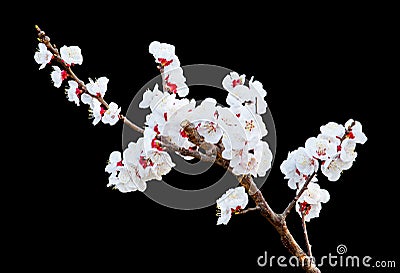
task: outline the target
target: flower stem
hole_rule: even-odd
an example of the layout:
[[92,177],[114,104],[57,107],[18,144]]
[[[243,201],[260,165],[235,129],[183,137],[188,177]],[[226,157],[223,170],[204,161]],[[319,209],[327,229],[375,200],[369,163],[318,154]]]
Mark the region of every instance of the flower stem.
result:
[[313,173],[313,174],[309,176],[307,180],[303,186],[295,197],[289,204],[281,215],[282,219],[285,219],[295,205],[296,203],[307,188],[307,187],[313,178],[316,174],[316,172]]
[[307,253],[309,257],[312,257],[311,244],[310,246],[309,239],[306,225],[305,218],[305,212],[303,212],[302,215],[302,224],[304,235],[305,240],[307,248]]

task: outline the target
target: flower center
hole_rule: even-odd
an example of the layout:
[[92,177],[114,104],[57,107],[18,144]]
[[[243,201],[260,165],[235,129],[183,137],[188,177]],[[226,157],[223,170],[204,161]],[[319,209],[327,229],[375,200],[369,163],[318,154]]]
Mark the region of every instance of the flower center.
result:
[[67,79],[68,75],[68,72],[64,70],[61,71],[61,76],[62,80],[63,80]]
[[165,67],[171,64],[173,62],[172,58],[171,60],[167,60],[164,58],[158,58],[158,60],[162,67]]
[[241,79],[236,79],[232,81],[232,86],[235,87],[238,85],[241,85],[242,83]]
[[254,121],[252,120],[248,121],[245,121],[246,124],[245,127],[246,130],[251,131],[255,128]]
[[300,207],[299,209],[301,213],[305,214],[303,215],[308,215],[311,209],[311,205],[309,204],[305,201],[301,202],[303,203],[299,203]]

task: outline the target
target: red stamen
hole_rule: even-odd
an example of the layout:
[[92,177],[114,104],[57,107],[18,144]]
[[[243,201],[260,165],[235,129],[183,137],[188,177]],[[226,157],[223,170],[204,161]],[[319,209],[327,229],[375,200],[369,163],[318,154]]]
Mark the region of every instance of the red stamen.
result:
[[75,94],[79,97],[83,92],[83,91],[78,88],[76,88]]
[[156,124],[153,129],[156,133],[157,135],[161,133],[160,132],[158,128],[158,124]]
[[167,87],[169,92],[175,94],[177,93],[177,85],[173,83],[169,82],[166,79],[166,85]]
[[61,73],[62,80],[63,80],[67,79],[68,75],[68,72],[64,70],[62,70]]
[[140,164],[144,169],[147,168],[149,162],[147,162],[149,161],[145,159],[144,156],[140,156],[139,161]]
[[115,165],[119,166],[123,166],[122,160],[116,163],[118,164]]
[[241,85],[242,83],[241,79],[237,79],[232,81],[232,86],[235,87],[238,85]]
[[103,116],[107,110],[105,108],[104,109],[102,105],[100,111],[101,116]]
[[236,208],[231,208],[231,213],[239,212],[241,210],[241,206],[237,206]]
[[349,133],[348,131],[347,137],[351,139],[354,139],[355,137],[352,131],[350,131]]
[[166,111],[163,115],[164,116],[164,120],[167,121],[168,120],[167,113]]
[[239,113],[235,115],[239,118],[240,118],[240,115],[242,114]]
[[158,58],[158,60],[162,67],[165,67],[171,64],[173,62],[172,58],[171,60],[167,60],[164,58]]
[[184,138],[188,138],[188,136],[184,130],[182,129],[180,129],[180,135]]
[[162,148],[160,143],[155,137],[151,142],[151,147],[156,149],[160,151],[162,151]]
[[311,209],[311,205],[309,204],[305,201],[304,200],[301,204],[300,202],[300,208],[299,210],[306,215],[308,215]]
[[337,148],[337,152],[340,152],[342,149],[341,145],[338,145]]

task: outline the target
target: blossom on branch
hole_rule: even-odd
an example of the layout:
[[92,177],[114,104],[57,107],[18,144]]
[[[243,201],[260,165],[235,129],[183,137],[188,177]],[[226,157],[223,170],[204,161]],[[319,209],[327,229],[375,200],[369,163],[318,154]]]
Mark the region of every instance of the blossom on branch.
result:
[[338,158],[332,159],[325,161],[323,165],[322,163],[321,169],[322,173],[327,177],[329,181],[337,181],[340,177],[343,171],[351,168],[353,164],[352,160],[347,162],[343,161],[339,156]]
[[336,143],[329,142],[329,140],[325,138],[321,135],[317,136],[319,137],[312,137],[308,139],[307,140],[305,144],[305,148],[310,155],[315,158],[321,160],[326,160],[330,158],[331,158],[337,154],[337,145],[334,144]]
[[116,174],[117,171],[123,166],[121,152],[117,151],[115,151],[110,154],[107,166],[105,167],[105,171],[111,174]]
[[50,63],[53,57],[53,54],[49,51],[44,43],[39,43],[38,46],[38,51],[35,52],[34,56],[34,60],[39,64],[40,64],[39,70],[43,69],[46,65],[46,64]]
[[305,148],[301,147],[296,150],[288,154],[288,158],[282,162],[280,167],[281,171],[285,176],[284,178],[288,180],[288,184],[289,188],[294,189],[298,189],[303,187],[304,183],[308,180],[309,176],[318,170],[318,161],[314,159],[308,152]]
[[227,225],[231,217],[232,213],[234,213],[244,209],[248,203],[248,195],[246,192],[244,187],[240,186],[239,187],[230,189],[225,192],[217,201],[217,206],[219,217],[217,221],[217,226],[222,224]]
[[151,53],[155,59],[155,62],[159,64],[160,66],[159,68],[166,72],[172,69],[176,68],[180,66],[180,63],[178,58],[175,54],[175,46],[165,43],[161,43],[157,41],[153,41],[149,46],[149,53]]
[[78,83],[75,81],[72,80],[68,81],[69,88],[67,89],[66,90],[67,97],[70,102],[74,102],[78,107],[80,104],[80,98],[83,92],[81,89],[79,89]]
[[325,203],[329,201],[330,197],[329,193],[326,189],[321,189],[319,185],[316,183],[311,182],[307,187],[307,188],[303,193],[299,199],[296,205],[296,210],[301,218],[304,213],[305,221],[309,222],[313,218],[319,217],[320,212],[322,207],[321,203]]
[[361,123],[352,119],[349,119],[345,124],[345,128],[346,128],[348,132],[346,136],[347,137],[354,140],[357,143],[363,144],[367,141],[367,137],[366,136],[363,132]]
[[51,78],[53,82],[54,86],[58,88],[61,87],[63,81],[68,77],[68,73],[64,70],[62,70],[57,66],[53,66],[53,70],[51,73]]
[[188,95],[189,91],[189,89],[185,82],[186,82],[186,78],[183,74],[183,70],[180,66],[176,68],[167,70],[167,71],[162,72],[164,73],[164,85],[166,89],[169,93],[176,94],[180,97],[184,97]]
[[116,103],[112,102],[109,105],[109,107],[104,113],[102,117],[102,122],[105,124],[115,125],[118,121],[119,120],[119,116],[121,109]]
[[[348,170],[353,164],[357,156],[355,151],[356,143],[365,143],[367,138],[362,131],[361,123],[350,118],[344,126],[334,122],[330,122],[320,127],[321,134],[316,137],[312,137],[307,140],[305,144],[305,148],[300,148],[293,153],[289,153],[288,158],[281,165],[281,170],[288,182],[288,186],[293,189],[301,188],[310,175],[318,170],[318,161],[321,166],[321,172],[327,177],[329,181],[337,181],[344,170]],[[314,168],[310,165],[315,165]]]
[[107,90],[107,85],[109,81],[110,80],[106,77],[100,77],[94,82],[90,77],[89,79],[89,83],[87,84],[86,85],[87,90],[91,95],[100,97],[104,97],[105,94]]
[[61,58],[67,65],[72,65],[77,64],[81,65],[83,61],[83,57],[81,53],[81,49],[77,46],[63,46],[60,48],[60,52]]

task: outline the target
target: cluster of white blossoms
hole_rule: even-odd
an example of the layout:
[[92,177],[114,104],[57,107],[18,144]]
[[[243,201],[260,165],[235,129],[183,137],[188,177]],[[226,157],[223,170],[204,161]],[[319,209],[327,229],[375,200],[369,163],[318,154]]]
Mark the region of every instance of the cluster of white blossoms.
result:
[[[175,144],[181,148],[194,151],[200,149],[192,142],[182,126],[190,122],[207,145],[200,147],[209,155],[208,147],[221,149],[218,155],[229,162],[230,169],[234,175],[250,175],[254,177],[263,177],[271,167],[273,155],[267,142],[262,139],[269,133],[261,115],[267,113],[266,92],[261,83],[253,78],[246,80],[246,76],[233,72],[225,76],[222,82],[223,88],[227,91],[226,102],[229,107],[218,105],[216,99],[206,98],[201,103],[185,98],[189,93],[189,88],[186,83],[186,79],[173,45],[154,41],[149,46],[149,51],[153,56],[162,76],[162,91],[157,83],[152,90],[146,89],[138,108],[149,108],[151,112],[146,116],[145,127],[142,137],[135,142],[131,142],[123,152],[115,151],[111,153],[105,171],[110,174],[108,185],[122,192],[145,191],[147,187],[147,182],[153,180],[162,180],[162,176],[170,172],[175,165],[170,156],[163,148],[163,139],[167,138],[169,143]],[[297,191],[298,198],[295,211],[306,221],[319,216],[323,204],[330,200],[329,192],[320,188],[316,175],[319,170],[331,181],[337,181],[343,171],[349,169],[357,157],[356,144],[364,144],[367,140],[360,123],[351,119],[343,125],[332,122],[320,127],[320,134],[307,140],[304,146],[288,154],[288,158],[281,164],[280,168],[288,182],[290,188]],[[75,77],[70,68],[74,65],[82,65],[83,59],[79,46],[62,46],[59,51],[43,43],[39,43],[34,59],[42,69],[56,58],[61,65],[53,65],[50,76],[55,87],[59,88],[69,78],[65,91],[68,100],[79,106],[81,102],[88,105],[94,126],[101,121],[105,124],[115,125],[121,118],[121,108],[114,102],[107,104],[103,99],[106,93],[109,78],[101,77],[83,84]],[[216,202],[219,212],[217,225],[229,223],[232,214],[242,212],[248,203],[248,195],[243,186],[227,190]],[[187,161],[193,157],[182,156]]]
[[153,41],[149,46],[149,51],[153,56],[155,58],[155,62],[159,64],[158,68],[159,68],[163,75],[163,81],[164,91],[168,91],[169,93],[176,94],[180,97],[184,97],[188,95],[189,89],[185,82],[187,81],[183,74],[183,70],[180,66],[179,58],[175,54],[175,46],[165,43],[161,43],[157,41]]
[[[363,144],[368,140],[363,132],[361,123],[350,119],[343,125],[331,122],[320,127],[321,133],[316,137],[312,137],[307,140],[304,147],[301,147],[294,151],[289,153],[287,159],[281,164],[280,168],[286,179],[288,179],[288,186],[292,189],[299,191],[307,181],[311,179],[310,183],[297,204],[297,210],[300,214],[305,213],[307,222],[310,218],[318,217],[321,207],[321,202],[327,202],[329,199],[329,194],[315,183],[317,180],[316,175],[320,167],[323,175],[327,177],[329,181],[337,181],[344,170],[348,170],[353,164],[357,156],[355,149],[357,143]],[[308,194],[313,196],[316,198],[307,198]],[[322,198],[317,198],[314,196],[319,196]]]
[[[119,115],[121,110],[116,103],[111,102],[107,109],[97,98],[103,98],[107,90],[107,86],[109,79],[105,77],[101,77],[94,81],[89,78],[89,83],[86,84],[84,89],[74,80],[68,80],[68,86],[65,91],[68,100],[79,106],[81,101],[82,102],[89,105],[90,118],[93,118],[93,125],[97,124],[101,121],[105,124],[115,125],[118,121],[120,116]],[[83,57],[81,53],[81,49],[77,46],[62,46],[59,51],[61,60],[65,65],[67,67],[75,65],[81,65],[83,61]],[[34,55],[34,58],[37,63],[41,65],[38,69],[43,69],[46,65],[50,63],[55,56],[49,51],[44,43],[39,43],[38,48]],[[58,88],[62,86],[63,82],[70,76],[67,70],[62,70],[59,66],[52,66],[53,70],[50,75],[54,86]]]
[[128,144],[128,147],[124,150],[122,159],[121,153],[117,151],[111,152],[108,163],[105,169],[106,172],[110,173],[109,182],[107,186],[111,186],[124,193],[138,190],[143,192],[147,186],[146,182],[150,180],[161,180],[163,175],[167,174],[175,165],[172,161],[168,153],[159,149],[150,149],[146,151],[144,144],[144,138],[139,138],[136,143],[132,142]]
[[[266,112],[267,105],[265,101],[266,92],[262,87],[261,83],[252,79],[246,84],[244,75],[239,78],[236,73],[232,72],[223,79],[223,85],[227,91],[227,101],[229,101],[229,108],[218,105],[216,99],[208,98],[197,104],[194,99],[183,98],[190,93],[178,58],[175,54],[175,46],[155,41],[150,44],[149,51],[154,57],[163,76],[162,91],[156,83],[154,88],[146,90],[138,108],[149,108],[151,112],[146,117],[144,132],[141,141],[141,157],[136,157],[135,167],[139,172],[129,172],[137,176],[129,183],[130,187],[120,187],[122,179],[116,180],[119,174],[112,173],[109,185],[115,185],[117,189],[121,189],[125,192],[138,189],[137,185],[133,186],[135,181],[140,178],[142,183],[154,179],[159,179],[170,170],[173,164],[169,155],[163,151],[162,141],[164,137],[168,137],[168,141],[173,143],[185,149],[194,150],[199,148],[190,141],[188,135],[181,126],[182,122],[187,121],[194,125],[198,133],[204,138],[204,142],[211,144],[223,143],[222,157],[230,162],[233,174],[240,175],[249,174],[255,176],[265,176],[271,166],[272,158],[272,153],[267,142],[261,139],[267,135],[267,129],[262,119],[261,114]],[[163,160],[166,164],[159,164],[153,158],[153,154],[162,155]],[[184,159],[190,160],[192,158],[184,155]],[[242,94],[235,89],[240,87]],[[243,90],[248,90],[246,95]],[[146,164],[140,164],[145,160]],[[131,159],[131,163],[135,160]]]

